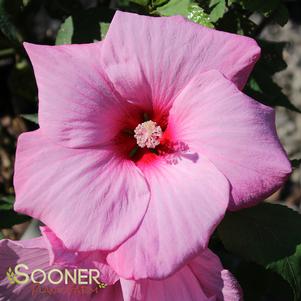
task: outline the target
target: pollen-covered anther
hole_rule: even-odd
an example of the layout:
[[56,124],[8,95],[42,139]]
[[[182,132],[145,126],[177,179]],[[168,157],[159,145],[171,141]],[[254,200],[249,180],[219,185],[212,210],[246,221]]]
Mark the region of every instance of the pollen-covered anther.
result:
[[157,123],[150,120],[140,124],[135,128],[134,133],[134,137],[135,137],[137,141],[137,145],[142,148],[146,147],[149,148],[154,148],[158,145],[160,144],[160,140],[162,136],[162,131],[161,127],[157,125]]

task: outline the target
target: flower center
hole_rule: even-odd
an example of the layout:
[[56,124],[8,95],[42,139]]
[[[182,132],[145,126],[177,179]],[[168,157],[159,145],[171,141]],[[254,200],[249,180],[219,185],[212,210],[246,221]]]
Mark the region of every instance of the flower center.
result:
[[136,139],[137,143],[139,147],[143,148],[145,147],[154,149],[156,146],[160,144],[160,140],[162,136],[162,131],[161,127],[157,125],[157,123],[150,120],[145,122],[141,123],[135,128],[134,132],[134,136]]

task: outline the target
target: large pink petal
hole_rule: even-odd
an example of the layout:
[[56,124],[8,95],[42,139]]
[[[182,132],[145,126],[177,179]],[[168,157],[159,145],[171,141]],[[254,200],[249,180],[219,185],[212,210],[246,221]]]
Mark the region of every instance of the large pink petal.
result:
[[203,253],[194,259],[188,264],[190,268],[198,280],[203,289],[205,293],[208,297],[216,297],[216,301],[242,301],[242,291],[237,281],[231,273],[227,270],[223,269],[222,265],[218,257],[207,248]]
[[97,250],[95,249],[108,250],[113,249],[136,231],[146,211],[149,202],[150,194],[147,184],[142,174],[132,161],[123,160],[112,155],[111,151],[107,149],[69,149],[50,143],[39,130],[34,132],[26,133],[20,136],[17,149],[14,181],[16,193],[15,209],[41,220],[50,227],[59,238],[64,241],[66,247],[82,251]]
[[165,158],[159,159],[149,166],[141,167],[151,188],[151,199],[149,208],[137,233],[120,246],[117,250],[108,255],[108,262],[121,277],[129,279],[151,278],[155,279],[167,277],[186,263],[187,260],[194,256],[206,247],[211,234],[224,215],[229,199],[229,185],[225,177],[205,158],[192,153],[178,156],[177,161],[171,162]]
[[104,42],[101,55],[104,68],[117,91],[125,98],[144,105],[151,100],[155,108],[168,108],[174,98],[186,85],[193,76],[203,71],[214,69],[218,69],[242,89],[252,68],[259,56],[260,50],[255,41],[246,37],[213,30],[189,21],[179,16],[157,18],[121,12],[117,11],[114,17]]
[[99,145],[106,143],[115,136],[118,130],[118,122],[116,121],[122,112],[122,105],[115,96],[106,77],[103,73],[100,63],[101,42],[89,44],[53,46],[45,46],[23,43],[26,49],[32,62],[37,82],[39,94],[39,122],[42,132],[54,141],[69,147],[83,147]]
[[275,128],[275,121],[274,110],[253,100],[241,92],[218,72],[213,70],[199,75],[192,80],[177,98],[170,112],[169,121],[169,127],[174,134],[207,158],[225,175],[232,185],[232,200],[230,204],[230,210],[251,205],[272,193],[281,186],[291,171],[291,166],[277,136]]
[[168,278],[163,280],[142,280],[138,281],[128,280],[121,279],[121,283],[124,299],[124,301],[215,301],[215,299],[207,298],[202,288],[197,279],[190,269],[186,266],[176,273]]

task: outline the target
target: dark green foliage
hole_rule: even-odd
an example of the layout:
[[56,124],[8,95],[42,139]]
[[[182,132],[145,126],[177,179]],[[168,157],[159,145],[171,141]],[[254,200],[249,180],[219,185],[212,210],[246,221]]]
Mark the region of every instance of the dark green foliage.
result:
[[103,8],[96,8],[90,9],[84,11],[80,11],[75,13],[71,16],[67,18],[61,26],[56,38],[56,44],[65,44],[78,43],[76,44],[85,43],[90,43],[101,40],[105,33],[105,27],[100,26],[102,23],[110,21],[113,15],[113,11],[108,9],[104,10]]
[[301,159],[293,159],[295,160],[291,160],[291,163],[293,168],[297,168],[301,166]]
[[253,263],[254,262],[241,261],[237,267],[235,272],[235,276],[238,280],[243,290],[244,294],[244,301],[258,301],[271,300],[276,301],[293,300],[294,296],[292,291],[289,285],[277,274],[271,271],[266,269],[260,265]]
[[240,5],[244,10],[252,12],[256,12],[261,14],[265,17],[270,18],[273,22],[277,23],[282,26],[286,24],[288,20],[288,11],[282,0],[264,0],[266,1],[258,0],[230,0],[229,3],[234,4]]
[[17,22],[18,18],[23,7],[22,1],[18,0],[9,0],[11,1],[4,0],[0,0],[0,28],[3,33],[12,43],[17,44],[22,41],[22,38],[20,33],[16,25],[15,26],[15,22]]
[[257,206],[236,212],[228,213],[218,228],[218,234],[226,249],[247,261],[253,262],[277,273],[285,279],[290,285],[294,293],[296,300],[301,297],[301,231],[296,230],[301,228],[301,215],[293,210],[281,205],[264,203]]
[[276,106],[281,106],[300,113],[300,110],[293,105],[282,91],[281,87],[278,86],[274,81],[272,77],[275,73],[285,69],[287,66],[282,56],[283,50],[287,43],[281,42],[279,43],[260,40],[257,41],[262,50],[261,57],[259,61],[256,65],[250,77],[250,79],[245,89],[246,93],[262,103],[275,107]]
[[30,217],[16,213],[13,209],[14,197],[12,196],[4,196],[0,198],[0,230],[4,228],[10,228],[16,224],[18,224],[22,223],[31,219]]
[[38,114],[22,114],[21,116],[25,119],[33,123],[38,124]]

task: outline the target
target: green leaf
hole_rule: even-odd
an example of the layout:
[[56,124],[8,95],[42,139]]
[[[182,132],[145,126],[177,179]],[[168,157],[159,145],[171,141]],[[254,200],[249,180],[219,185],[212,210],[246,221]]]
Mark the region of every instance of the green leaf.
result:
[[168,3],[170,0],[157,0],[153,1],[153,6],[157,8],[157,7],[162,6]]
[[14,198],[13,196],[1,196],[0,199],[0,229],[6,228],[10,228],[16,224],[22,223],[31,219],[30,217],[23,215],[17,213],[13,210]]
[[291,164],[294,169],[299,168],[301,165],[301,159],[293,159],[292,161],[291,159]]
[[224,245],[227,250],[242,257],[245,260],[254,262],[274,271],[284,278],[292,287],[296,300],[301,296],[301,231],[297,231],[301,228],[301,215],[293,210],[281,205],[264,203],[257,206],[235,212],[228,213],[218,228],[218,234]]
[[267,295],[269,300],[293,300],[293,293],[291,288],[287,282],[279,275],[253,262],[249,262],[243,261],[237,265],[237,256],[236,259],[235,277],[239,282],[243,291],[244,301],[267,300]]
[[67,18],[61,26],[58,32],[56,40],[56,45],[78,43],[78,44],[85,43],[89,43],[101,40],[105,35],[108,29],[108,25],[113,15],[113,10],[106,10],[99,8],[92,8],[94,9],[83,10],[78,12]]
[[56,41],[56,45],[70,44],[72,43],[73,29],[73,24],[72,17],[68,17],[61,25],[61,26],[57,34]]
[[301,113],[300,109],[299,109],[293,104],[290,101],[287,97],[282,91],[282,90],[273,80],[270,74],[262,65],[258,64],[254,69],[250,78],[250,79],[245,88],[245,93],[254,98],[258,101],[269,106],[275,107],[276,106],[284,107],[291,110],[296,112]]
[[1,231],[0,232],[0,240],[3,239],[4,239],[4,237]]
[[258,43],[262,51],[261,52],[261,58],[259,63],[261,63],[264,69],[265,69],[272,75],[275,73],[283,70],[286,69],[287,65],[284,59],[283,58],[283,51],[287,44],[286,42],[274,42],[262,40],[257,40]]
[[1,49],[0,52],[0,59],[4,58],[5,57],[11,56],[15,54],[15,50],[13,48],[10,48],[6,49]]
[[222,18],[224,14],[226,9],[226,5],[225,0],[211,0],[210,3],[210,8],[212,8],[211,12],[210,13],[210,19],[212,22],[216,22],[217,21],[221,18]]
[[235,9],[230,9],[232,10],[228,10],[224,15],[223,18],[219,19],[219,20],[215,27],[220,30],[221,30],[237,34],[237,33],[242,35],[251,36],[257,26],[256,24],[243,14],[239,12],[239,11]]
[[229,0],[229,4],[231,4],[235,3],[241,5],[243,9],[253,12],[255,12],[259,13],[265,17],[271,17],[271,22],[275,22],[282,26],[283,26],[288,22],[289,14],[287,7],[282,3],[284,1],[280,0]]
[[189,9],[191,2],[190,0],[170,0],[167,4],[156,8],[156,11],[162,16],[167,16],[178,15],[187,16],[189,12]]
[[25,119],[32,122],[36,124],[39,124],[38,119],[38,114],[22,114],[21,116]]
[[144,7],[147,7],[150,1],[148,0],[130,0],[130,2],[137,4]]
[[23,6],[25,7],[30,4],[30,2],[33,0],[23,0]]
[[256,65],[250,77],[250,79],[246,86],[245,91],[248,95],[254,98],[258,101],[273,107],[277,106],[281,106],[286,108],[297,112],[301,112],[295,105],[291,103],[287,96],[282,92],[282,88],[275,83],[272,77],[275,73],[280,71],[286,68],[286,63],[283,59],[283,50],[286,44],[282,42],[278,43],[259,40],[257,40],[262,50],[262,54],[260,60]]
[[214,26],[211,22],[209,15],[205,13],[205,11],[195,2],[190,1],[192,0],[173,0],[169,1],[165,4],[156,8],[155,12],[162,16],[182,15],[182,16],[186,17],[190,20],[201,25],[213,28]]
[[12,210],[0,210],[0,229],[6,228],[10,228],[15,225],[18,224],[23,223],[30,220],[31,218],[28,216],[23,215],[19,214]]
[[37,94],[37,88],[32,67],[25,58],[21,60],[12,68],[8,78],[8,83],[11,93],[17,101],[15,102],[15,106],[19,112],[22,112],[28,105],[32,106],[36,106]]
[[[14,201],[14,196],[10,195],[5,195],[7,196],[0,196],[0,230],[5,228],[6,229],[8,229],[17,224],[19,224],[27,221],[31,219],[30,217],[16,213],[13,209]],[[0,231],[0,239],[3,239],[3,236]]]
[[100,26],[101,28],[101,39],[103,40],[105,37],[108,31],[110,24],[111,23],[107,23],[101,22]]
[[187,18],[192,21],[199,24],[210,28],[214,28],[214,26],[211,22],[209,15],[205,13],[203,9],[197,4],[196,3],[192,3],[188,9],[188,13]]
[[20,44],[23,40],[21,35],[14,23],[13,12],[14,14],[16,9],[18,9],[19,10],[21,6],[20,1],[10,0],[0,0],[0,29],[7,38],[15,44]]
[[274,10],[279,6],[281,0],[263,0],[265,1],[259,0],[240,0],[239,2],[241,3],[244,8],[251,11],[256,11],[265,14],[271,13]]
[[[272,270],[280,274],[290,285],[293,291],[295,296],[295,300],[300,300],[301,294],[301,244],[298,245],[296,249],[295,253],[292,255],[267,265],[267,268]],[[286,234],[289,235],[291,234]]]
[[9,195],[7,196],[1,196],[0,199],[0,210],[11,210],[13,208],[14,198],[14,197]]

